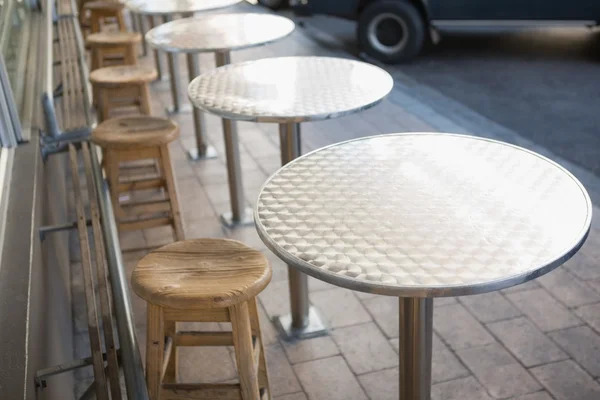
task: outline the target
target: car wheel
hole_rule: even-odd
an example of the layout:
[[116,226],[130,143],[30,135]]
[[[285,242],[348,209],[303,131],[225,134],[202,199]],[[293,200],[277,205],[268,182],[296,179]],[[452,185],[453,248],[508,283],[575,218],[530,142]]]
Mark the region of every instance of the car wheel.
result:
[[289,0],[258,0],[258,3],[273,10],[277,10],[289,6]]
[[417,8],[407,1],[402,0],[392,1],[387,0],[373,3],[364,9],[359,18],[357,32],[359,48],[370,56],[382,62],[391,64],[410,60],[416,56],[423,47],[425,36],[425,23]]

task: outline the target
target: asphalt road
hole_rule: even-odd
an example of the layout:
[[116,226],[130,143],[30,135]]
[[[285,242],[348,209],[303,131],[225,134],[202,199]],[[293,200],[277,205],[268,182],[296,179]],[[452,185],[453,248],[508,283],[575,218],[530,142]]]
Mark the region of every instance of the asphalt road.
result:
[[[497,31],[443,32],[440,44],[428,46],[420,57],[409,64],[386,67],[391,74],[400,71],[421,83],[429,86],[494,121],[503,125],[560,156],[600,176],[600,31],[583,28],[555,28],[542,30],[515,32]],[[335,37],[349,53],[357,53],[354,37],[354,23],[321,15],[302,19],[309,28],[325,32]]]

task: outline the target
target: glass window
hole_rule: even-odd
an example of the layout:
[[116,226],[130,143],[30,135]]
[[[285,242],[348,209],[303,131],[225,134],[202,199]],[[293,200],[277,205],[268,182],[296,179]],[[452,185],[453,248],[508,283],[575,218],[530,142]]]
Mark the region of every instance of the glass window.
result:
[[36,4],[36,0],[0,0],[0,97],[0,118],[4,118],[4,132],[0,135],[1,145],[6,146],[14,146],[21,135],[21,127],[19,119],[23,117],[24,95],[27,82],[26,71],[32,67],[27,65],[28,56],[32,40],[30,22],[31,14]]

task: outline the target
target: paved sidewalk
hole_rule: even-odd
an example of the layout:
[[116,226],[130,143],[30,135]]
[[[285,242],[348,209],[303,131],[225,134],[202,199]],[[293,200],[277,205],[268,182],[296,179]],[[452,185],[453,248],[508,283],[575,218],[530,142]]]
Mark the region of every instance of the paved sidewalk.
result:
[[[476,400],[499,399],[540,400],[555,399],[600,400],[600,249],[598,232],[594,229],[582,251],[563,267],[533,282],[498,292],[475,296],[435,300],[433,372],[433,400]],[[173,117],[181,126],[181,139],[171,147],[187,237],[228,237],[238,239],[265,252],[274,270],[273,281],[260,296],[263,330],[273,396],[280,400],[347,400],[362,399],[385,400],[398,398],[398,303],[396,298],[371,295],[338,288],[310,278],[311,300],[326,318],[331,331],[329,336],[291,343],[279,340],[269,318],[289,310],[286,266],[267,250],[252,226],[228,230],[219,223],[218,214],[229,209],[227,179],[220,119],[206,116],[210,143],[219,151],[219,159],[194,163],[187,161],[184,149],[194,145],[191,113]],[[407,131],[443,131],[472,132],[474,126],[447,117],[411,94],[411,83],[400,82],[387,100],[369,111],[343,118],[303,125],[303,152],[344,140],[377,134]],[[252,205],[263,183],[280,165],[277,125],[272,124],[239,123],[244,184],[248,205]],[[188,349],[181,355],[181,382],[235,380],[235,360],[226,348]],[[291,37],[266,47],[233,53],[233,62],[267,57],[291,55],[324,55],[343,56],[314,42],[299,28]],[[166,243],[171,239],[170,231],[160,229],[123,235],[120,242],[124,249]],[[164,115],[164,109],[171,102],[168,82],[159,82],[152,87],[155,115]],[[140,344],[145,345],[145,305],[132,294]],[[83,310],[75,309],[76,327],[80,345],[84,347],[86,338]],[[143,254],[124,252],[129,274]],[[213,56],[201,56],[202,70],[214,68]],[[182,83],[188,86],[184,60],[180,59]],[[210,324],[209,329],[228,329],[224,324]],[[79,285],[74,285],[74,299],[81,295]],[[237,9],[259,11],[246,4]],[[142,62],[154,63],[149,55]]]

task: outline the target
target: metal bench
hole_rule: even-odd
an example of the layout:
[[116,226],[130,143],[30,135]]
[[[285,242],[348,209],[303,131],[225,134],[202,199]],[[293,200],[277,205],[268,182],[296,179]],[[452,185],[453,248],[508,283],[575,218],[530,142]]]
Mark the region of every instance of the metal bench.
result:
[[[90,99],[88,87],[88,69],[85,61],[83,41],[77,15],[75,2],[71,0],[61,0],[56,4],[50,0],[46,3],[52,8],[46,10],[46,25],[48,40],[46,52],[47,69],[46,74],[46,90],[41,98],[47,128],[41,138],[44,158],[59,152],[68,151],[76,217],[76,221],[56,226],[44,226],[40,232],[41,238],[50,233],[73,229],[77,229],[80,248],[91,356],[64,364],[38,370],[35,377],[39,391],[49,384],[52,376],[87,366],[93,365],[94,381],[82,395],[80,399],[88,399],[94,396],[100,400],[118,400],[122,398],[119,365],[122,367],[127,399],[148,400],[141,357],[136,337],[129,292],[108,187],[104,180],[98,158],[98,148],[88,141],[94,121],[90,108]],[[52,82],[60,82],[55,88]]]

